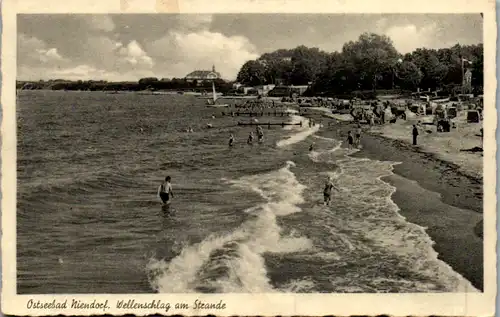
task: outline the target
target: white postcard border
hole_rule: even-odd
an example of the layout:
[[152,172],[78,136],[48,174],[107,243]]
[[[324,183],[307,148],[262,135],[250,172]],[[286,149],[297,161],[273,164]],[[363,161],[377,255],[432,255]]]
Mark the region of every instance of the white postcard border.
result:
[[[496,105],[496,21],[495,2],[490,0],[475,1],[463,0],[454,1],[436,0],[403,1],[393,0],[316,1],[308,0],[157,0],[3,0],[2,5],[2,111],[2,229],[2,310],[4,314],[21,315],[52,315],[133,314],[137,315],[158,314],[206,315],[211,314],[220,316],[241,315],[306,315],[310,316],[329,315],[420,315],[477,316],[494,314],[496,288],[496,141],[495,136],[497,120],[496,108],[491,105]],[[319,13],[478,13],[484,13],[484,36],[485,84],[484,137],[484,292],[477,294],[466,293],[420,294],[127,294],[114,295],[104,294],[74,295],[16,295],[16,120],[15,101],[16,57],[16,13],[142,13],[166,12],[171,13],[252,13],[256,12]],[[100,302],[107,301],[109,309],[82,310],[78,309],[28,309],[30,299],[48,302],[55,301],[61,303],[67,300],[69,305],[73,300],[91,302],[95,299]],[[149,303],[154,300],[164,304],[169,303],[171,308],[133,309],[117,309],[116,304],[119,300]],[[204,310],[191,308],[196,299],[208,302],[222,302],[226,305],[225,309]],[[190,309],[175,309],[175,303],[189,303]]]

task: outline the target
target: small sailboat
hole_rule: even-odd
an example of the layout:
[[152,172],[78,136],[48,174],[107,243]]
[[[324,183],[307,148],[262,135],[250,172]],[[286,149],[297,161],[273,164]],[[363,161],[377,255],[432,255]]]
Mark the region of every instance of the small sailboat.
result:
[[214,100],[207,99],[207,106],[210,107],[217,107],[215,108],[223,107],[227,107],[230,105],[228,104],[218,104],[216,103],[217,97],[216,91],[215,89],[215,85],[213,81],[212,82],[213,97],[212,99]]

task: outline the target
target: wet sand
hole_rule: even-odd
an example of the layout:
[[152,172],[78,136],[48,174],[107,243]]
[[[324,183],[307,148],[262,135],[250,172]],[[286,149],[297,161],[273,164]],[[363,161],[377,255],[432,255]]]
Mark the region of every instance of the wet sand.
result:
[[[359,157],[366,157],[371,159],[402,162],[394,168],[394,175],[382,179],[398,188],[391,198],[399,206],[401,215],[411,222],[426,228],[426,231],[435,243],[434,248],[439,254],[439,258],[448,264],[481,291],[483,291],[483,244],[482,231],[483,209],[483,194],[482,179],[477,179],[461,173],[456,165],[442,161],[427,153],[422,153],[403,142],[382,137],[378,135],[370,135],[365,132],[361,139],[362,150],[352,156]],[[325,128],[327,131],[320,134],[333,136],[344,140],[347,136],[347,131],[355,129],[353,125],[338,123]]]

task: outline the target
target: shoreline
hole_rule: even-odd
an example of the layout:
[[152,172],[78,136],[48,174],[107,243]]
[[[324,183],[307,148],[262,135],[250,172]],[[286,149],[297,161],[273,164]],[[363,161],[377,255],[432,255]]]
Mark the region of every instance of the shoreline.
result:
[[[438,258],[450,266],[453,270],[461,275],[480,291],[484,291],[483,268],[483,237],[482,233],[483,211],[483,201],[482,180],[463,173],[456,164],[442,160],[431,153],[422,152],[400,140],[395,140],[380,135],[364,132],[361,141],[362,149],[351,156],[384,161],[402,162],[394,166],[393,175],[381,178],[396,188],[391,198],[399,208],[398,213],[411,223],[424,227],[426,232],[434,242],[433,248],[438,254]],[[330,134],[342,140],[346,138],[348,130],[353,128],[352,124],[346,123],[338,123],[323,130],[320,134]]]
[[413,147],[410,134],[411,125],[417,123],[415,118],[392,124],[372,128],[368,133],[372,135],[378,135],[384,138],[392,140],[399,141],[401,146],[406,146],[417,152],[424,153],[428,155],[432,155],[435,159],[445,162],[462,174],[474,179],[482,181],[483,171],[483,155],[479,156],[475,153],[468,152],[479,145],[482,147],[479,131],[480,126],[464,123],[464,118],[462,115],[461,120],[457,119],[458,129],[448,133],[424,133],[424,130],[432,131],[432,128],[420,128],[419,144]]
[[439,194],[422,188],[417,182],[395,174],[381,178],[383,181],[395,187],[396,191],[391,195],[391,199],[399,208],[398,213],[408,221],[425,228],[425,232],[430,236],[433,242],[432,248],[438,253],[437,258],[449,265],[453,270],[461,275],[480,291],[484,291],[483,256],[483,238],[476,233],[477,224],[482,224],[482,215],[470,210],[454,207],[443,202]]
[[[413,146],[401,140],[398,140],[375,134],[365,133],[361,142],[363,147],[359,152],[352,156],[366,156],[365,153],[369,153],[369,158],[374,159],[396,161],[403,162],[394,167],[394,173],[409,179],[416,181],[425,189],[435,192],[440,193],[443,202],[456,207],[465,209],[469,209],[479,213],[483,213],[483,179],[463,172],[459,165],[452,162],[444,160],[432,153]],[[384,148],[385,151],[374,149],[374,143],[379,148]],[[412,171],[422,171],[422,173],[412,173]]]
[[[370,153],[370,159],[392,161],[415,165],[413,169],[419,168],[430,172],[429,163],[435,167],[431,177],[432,181],[429,181],[429,172],[424,176],[417,173],[410,175],[410,171],[399,164],[394,167],[394,173],[401,175],[419,182],[426,189],[442,194],[444,202],[460,208],[470,209],[480,213],[483,213],[483,175],[466,169],[461,164],[447,158],[434,150],[420,145],[414,146],[405,139],[397,138],[383,133],[378,129],[373,130],[364,130],[361,140],[362,147],[359,152],[352,155],[354,157],[365,157],[362,153]],[[336,129],[335,136],[344,141],[347,137],[347,131],[354,129],[355,123],[350,120],[340,120],[329,116],[325,117],[320,109],[320,113],[302,113],[306,117],[310,117],[316,121],[328,120],[330,122],[325,126],[327,133],[332,133],[332,129]],[[473,189],[474,193],[464,191],[459,188],[465,184],[469,188]],[[394,149],[400,150],[395,154]],[[385,151],[379,150],[382,146]]]

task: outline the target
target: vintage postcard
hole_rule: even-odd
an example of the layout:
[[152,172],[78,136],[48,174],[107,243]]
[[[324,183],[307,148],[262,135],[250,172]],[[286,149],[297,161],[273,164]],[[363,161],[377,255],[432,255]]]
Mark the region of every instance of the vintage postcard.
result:
[[413,1],[155,0],[63,1],[7,0],[2,2],[2,312],[11,315],[162,315],[271,316],[376,315],[409,316],[493,316],[496,291],[496,38],[495,1]]

